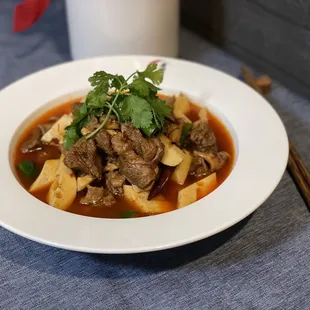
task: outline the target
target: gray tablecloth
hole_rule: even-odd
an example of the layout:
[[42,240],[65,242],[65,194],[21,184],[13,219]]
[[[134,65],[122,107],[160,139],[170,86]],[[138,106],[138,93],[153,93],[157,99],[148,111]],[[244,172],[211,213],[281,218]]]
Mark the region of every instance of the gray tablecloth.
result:
[[[32,242],[0,228],[0,309],[139,309],[310,309],[310,216],[289,176],[285,174],[280,184],[274,193],[254,215],[241,223],[219,235],[188,246],[163,252],[138,255],[89,255],[57,249]],[[53,0],[50,7],[42,20],[30,30],[21,34],[12,34],[11,27],[13,6],[21,0],[0,0],[0,88],[31,72],[70,59],[68,45],[63,1]],[[310,161],[310,103],[276,83],[272,94],[275,107],[284,121],[289,135],[309,167]],[[181,57],[197,61],[225,71],[233,75],[239,74],[241,62],[187,31],[181,30]],[[2,115],[5,115],[5,103],[2,103]]]

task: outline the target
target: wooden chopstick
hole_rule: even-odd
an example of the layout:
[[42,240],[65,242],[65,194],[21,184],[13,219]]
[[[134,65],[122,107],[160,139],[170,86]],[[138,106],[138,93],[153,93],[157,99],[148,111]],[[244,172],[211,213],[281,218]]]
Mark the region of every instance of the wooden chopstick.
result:
[[300,156],[291,142],[290,141],[289,146],[291,155],[294,159],[299,170],[304,180],[308,187],[310,187],[310,174],[308,170]]
[[[309,185],[303,177],[303,175],[300,170],[297,163],[298,161],[292,153],[290,148],[290,155],[288,160],[288,164],[287,168],[290,175],[296,185],[296,186],[306,205],[310,213],[310,187]],[[309,175],[309,173],[307,170],[306,173],[307,171]],[[298,153],[297,154],[299,157]]]
[[[307,207],[310,213],[310,174],[308,170],[300,156],[291,142],[289,140],[289,156],[287,169],[297,188]],[[264,88],[260,87],[255,77],[251,71],[247,67],[243,67],[242,72],[244,79],[245,83],[246,83],[262,95],[266,95],[265,89],[268,89],[268,85],[264,85]],[[265,79],[267,81],[269,80]]]

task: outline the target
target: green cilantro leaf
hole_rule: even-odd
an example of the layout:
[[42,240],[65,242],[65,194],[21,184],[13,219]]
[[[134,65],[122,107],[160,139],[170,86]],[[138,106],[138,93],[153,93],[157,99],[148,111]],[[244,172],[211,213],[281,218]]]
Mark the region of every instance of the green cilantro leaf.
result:
[[153,84],[147,81],[144,82],[148,85],[150,92],[152,92],[153,96],[154,95],[158,94],[156,93],[161,89],[157,87]]
[[[156,85],[162,83],[164,70],[157,68],[157,64],[149,64],[145,70],[140,72],[136,71],[131,74],[127,79],[121,75],[113,75],[104,71],[97,71],[88,79],[93,88],[88,94],[85,103],[73,114],[73,121],[69,127],[67,127],[65,137],[65,147],[69,148],[76,143],[78,139],[82,136],[81,131],[82,129],[92,116],[100,116],[105,115],[99,126],[85,138],[88,139],[92,137],[101,130],[108,120],[110,115],[114,114],[120,122],[131,121],[134,127],[141,129],[148,137],[163,129],[165,118],[171,114],[171,108],[156,96],[159,89]],[[112,94],[108,91],[112,89],[116,90]]]
[[125,76],[119,75],[115,75],[112,81],[111,86],[116,88],[117,89],[122,88],[120,87],[126,83],[126,82],[125,78],[123,77]]
[[167,117],[171,114],[172,110],[170,106],[165,103],[165,101],[158,99],[160,98],[156,98],[152,100],[149,100],[149,102],[154,111],[161,116],[166,117]]
[[156,124],[159,129],[163,129],[165,120],[165,118],[169,116],[170,115],[172,110],[171,109],[166,103],[158,98],[154,98],[154,99],[149,100],[149,104],[150,104],[153,110],[153,117]]
[[98,95],[93,91],[91,91],[88,95],[86,99],[86,103],[88,108],[104,108],[106,102],[107,96],[107,94],[106,93],[102,93],[99,95]]
[[67,127],[65,136],[64,137],[64,145],[65,149],[69,149],[70,148],[79,140],[80,136],[77,131],[77,127],[72,126],[68,126],[70,127]]
[[130,88],[131,92],[135,94],[143,97],[147,97],[149,94],[149,87],[148,82],[142,79],[137,78],[133,80],[133,81],[130,85],[129,90]]
[[145,70],[141,72],[138,72],[139,77],[142,77],[150,79],[155,85],[159,85],[161,82],[162,84],[164,71],[163,69],[157,69],[157,64],[149,64]]
[[88,116],[87,104],[85,102],[78,110],[77,109],[73,115],[74,119],[71,125],[69,126],[73,126],[77,124],[81,121],[86,117]]
[[146,100],[138,97],[134,95],[130,95],[125,98],[122,104],[122,115],[124,120],[127,121],[131,120],[135,128],[143,128],[150,127],[152,123],[152,110],[150,106]]
[[106,92],[107,92],[110,86],[110,80],[114,78],[114,75],[108,73],[104,71],[98,71],[94,73],[92,77],[89,78],[89,83],[90,81],[91,85],[97,93]]

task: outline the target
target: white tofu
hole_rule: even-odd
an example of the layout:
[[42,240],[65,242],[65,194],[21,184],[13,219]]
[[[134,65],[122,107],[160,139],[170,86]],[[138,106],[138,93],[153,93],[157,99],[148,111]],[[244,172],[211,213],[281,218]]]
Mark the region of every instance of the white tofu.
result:
[[62,154],[59,166],[56,173],[56,179],[52,184],[47,195],[47,203],[52,206],[59,209],[63,210],[67,210],[71,205],[76,197],[77,189],[77,181],[75,176],[72,170],[66,166],[63,162],[64,158]]
[[217,186],[217,177],[216,173],[214,173],[196,182],[197,184],[197,193],[198,199],[199,199],[207,195],[213,191]]
[[137,191],[130,185],[124,185],[124,196],[133,209],[139,212],[147,214],[158,214],[167,212],[172,210],[173,208],[172,204],[165,199],[162,195],[158,195],[149,201],[148,199],[149,191]]
[[81,191],[87,187],[94,179],[93,177],[89,175],[84,175],[86,176],[78,177],[77,180],[77,190],[78,192]]
[[178,192],[178,203],[177,208],[181,208],[191,204],[197,201],[197,184],[195,183],[192,184],[183,189]]
[[198,114],[200,120],[208,120],[208,113],[207,109],[203,107],[203,109],[202,107]]
[[46,160],[42,169],[39,175],[29,189],[29,192],[33,193],[34,192],[41,190],[46,189],[55,181],[56,177],[56,173],[60,163],[60,159],[56,159],[54,160]]
[[186,150],[184,150],[185,154],[185,156],[183,160],[175,169],[171,177],[172,180],[181,185],[183,185],[187,177],[188,173],[189,172],[192,160],[192,155]]
[[166,136],[162,135],[161,134],[160,138],[165,147],[164,150],[164,154],[161,160],[162,163],[168,166],[176,166],[180,164],[184,158],[185,157],[185,153],[179,148],[175,145],[171,143],[171,142]]
[[190,112],[190,102],[188,98],[184,94],[180,93],[178,97],[177,95],[175,102],[174,103],[174,114],[177,113],[181,113],[185,115]]
[[69,126],[72,122],[73,121],[73,117],[69,115],[65,114],[42,136],[41,141],[46,143],[50,143],[53,139],[57,139],[61,145],[63,142],[63,138],[65,134],[65,128]]

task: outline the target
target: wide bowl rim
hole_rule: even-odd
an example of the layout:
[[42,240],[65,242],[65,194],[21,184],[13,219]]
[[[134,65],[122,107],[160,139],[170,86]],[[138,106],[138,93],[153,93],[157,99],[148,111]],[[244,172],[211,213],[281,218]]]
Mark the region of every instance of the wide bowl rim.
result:
[[[247,86],[236,79],[224,73],[206,66],[183,60],[161,57],[161,60],[168,64],[163,88],[175,88],[173,79],[180,79],[180,89],[197,97],[201,98],[202,102],[209,101],[209,106],[219,105],[219,110],[231,124],[236,133],[235,142],[237,141],[240,152],[236,150],[236,159],[234,168],[231,174],[219,188],[206,197],[186,208],[168,213],[147,218],[127,219],[125,225],[115,224],[125,220],[99,219],[76,215],[47,207],[42,203],[33,202],[34,198],[17,184],[8,175],[8,169],[5,170],[5,176],[0,177],[0,182],[5,184],[5,177],[10,179],[9,186],[5,196],[9,200],[9,193],[15,192],[19,193],[14,200],[15,211],[10,211],[4,206],[0,206],[0,223],[3,227],[29,239],[50,245],[70,250],[98,253],[134,253],[161,250],[186,244],[211,236],[235,224],[256,210],[269,196],[273,192],[283,175],[288,157],[288,144],[286,131],[279,117],[271,106],[259,95]],[[100,57],[61,64],[34,73],[10,85],[0,92],[0,102],[9,100],[14,102],[7,110],[11,126],[7,127],[16,130],[19,121],[24,119],[44,103],[52,101],[86,88],[87,81],[75,78],[76,83],[63,83],[65,76],[80,70],[85,75],[92,73],[87,67],[94,68],[116,67],[120,72],[123,68],[128,74],[131,68],[139,69],[149,62],[160,57],[156,56],[133,56],[122,56]],[[244,146],[250,141],[248,135],[242,126],[252,126],[253,134],[261,146],[270,147],[276,169],[269,176],[272,180],[266,189],[254,191],[255,202],[246,195],[245,202],[236,198],[232,190],[236,186],[235,182],[245,186],[244,174],[249,160],[248,156],[253,156],[253,152],[246,152]],[[211,87],[206,87],[195,77],[198,75],[225,81],[226,89],[242,99],[252,99],[255,103],[244,109],[245,117],[251,118],[250,122],[244,120],[238,111],[234,111],[224,103],[220,103],[223,98],[230,98],[224,95],[214,82]],[[48,234],[46,225],[41,224],[33,227],[33,219],[28,218],[26,212],[24,220],[19,219],[12,213],[17,212],[18,205],[21,201],[25,203],[31,212],[35,210],[39,220],[44,220],[45,216],[50,216],[51,221],[60,221],[62,229],[57,232],[52,230]],[[48,88],[44,87],[35,99],[35,103],[29,104],[18,113],[18,118],[14,116],[14,108],[18,99],[18,94],[26,89],[27,97],[31,98],[30,91],[34,89],[37,83],[43,82],[50,81],[53,85],[53,89],[47,94]],[[226,202],[222,195],[226,195],[226,201],[237,201],[242,204],[242,212],[230,213],[221,221],[221,214],[216,213],[212,208],[202,206],[207,202],[213,206],[220,205]],[[256,112],[268,114],[265,120],[267,126],[271,133],[264,142],[259,136],[258,129],[258,123],[253,114],[254,107]],[[109,241],[87,243],[94,235],[117,229],[123,229],[123,235],[119,231],[114,238],[118,243],[118,247],[113,245],[113,237],[105,237]],[[198,205],[202,215],[214,217],[218,223],[212,227],[212,221],[208,220],[206,229],[201,229],[201,221],[192,214],[198,211]],[[11,143],[12,133],[8,130],[0,134],[2,140]],[[6,145],[7,154],[0,156],[0,162],[8,164],[10,147]],[[186,233],[179,234],[171,229],[170,224],[177,229],[183,228],[184,224],[188,224]],[[75,233],[70,232],[69,237],[62,238],[61,234],[67,233],[65,222]],[[167,239],[162,232],[160,238],[155,237],[159,227],[166,231]],[[191,78],[180,78],[179,71],[186,71]],[[147,229],[151,230],[142,239],[143,243],[136,240]],[[236,129],[230,119],[236,119],[241,122]],[[80,224],[86,236],[75,232]],[[278,152],[271,143],[276,137]],[[256,169],[260,182],[265,177]],[[58,75],[64,77],[57,81],[53,78]],[[98,221],[103,225],[108,225],[105,229],[100,228]],[[265,163],[267,159],[261,154],[257,154],[262,156],[261,160]],[[233,100],[234,108],[239,107],[237,102]],[[195,225],[200,225],[200,229],[196,230]],[[257,146],[250,146],[256,150]],[[257,185],[261,183],[252,181]],[[264,168],[262,163],[259,168]],[[251,200],[251,205],[246,204]],[[88,229],[83,229],[84,224]],[[54,227],[50,223],[49,228]]]

